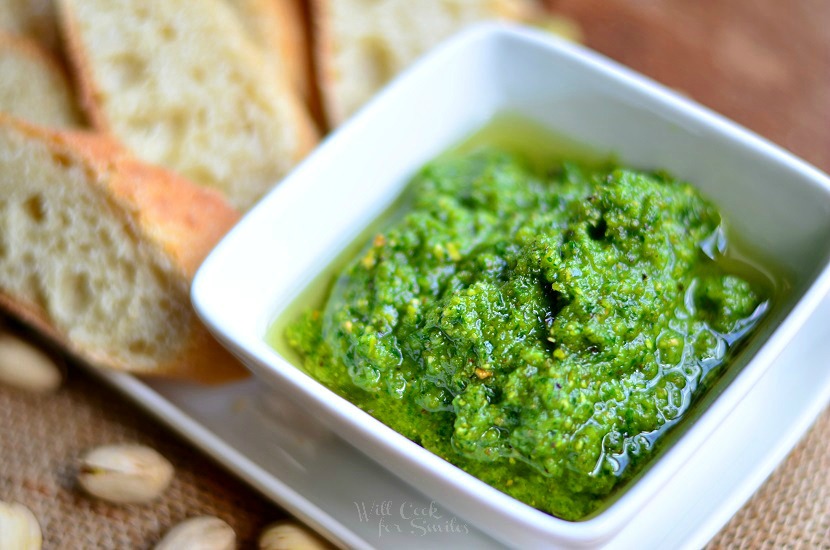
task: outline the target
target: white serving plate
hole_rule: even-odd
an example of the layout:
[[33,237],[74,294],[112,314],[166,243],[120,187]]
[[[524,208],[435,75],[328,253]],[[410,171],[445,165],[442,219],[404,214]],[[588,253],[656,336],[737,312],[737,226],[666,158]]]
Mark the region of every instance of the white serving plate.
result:
[[[616,538],[664,487],[678,493],[688,481],[685,464],[709,445],[717,428],[732,421],[732,412],[766,374],[830,289],[830,181],[825,175],[751,133],[592,52],[525,29],[489,24],[455,38],[409,70],[317,149],[230,232],[203,264],[193,285],[194,305],[211,330],[265,382],[276,388],[379,463],[477,527],[505,543],[524,546],[599,545]],[[401,436],[305,375],[264,341],[267,328],[300,291],[388,206],[420,167],[496,114],[505,111],[518,113],[596,150],[615,153],[627,165],[665,168],[698,186],[722,208],[735,234],[749,236],[757,254],[774,260],[787,273],[793,289],[781,299],[745,350],[742,368],[729,371],[730,383],[704,397],[705,410],[684,432],[610,507],[588,520],[568,523],[519,502],[472,477]],[[737,451],[726,463],[734,463],[743,452]]]
[[[320,531],[335,544],[351,548],[498,548],[502,545],[475,529],[462,536],[404,532],[379,536],[379,516],[361,522],[354,503],[393,501],[393,520],[405,526],[408,522],[399,519],[399,507],[406,502],[428,507],[429,499],[377,465],[315,421],[304,416],[298,423],[297,409],[277,397],[261,382],[254,380],[212,388],[175,382],[143,381],[125,374],[93,371],[267,497]],[[605,546],[609,549],[652,549],[670,548],[696,550],[704,546],[731,518],[779,464],[830,401],[830,295],[760,381],[686,465],[678,486],[659,491],[635,519]],[[286,407],[272,406],[275,401]]]

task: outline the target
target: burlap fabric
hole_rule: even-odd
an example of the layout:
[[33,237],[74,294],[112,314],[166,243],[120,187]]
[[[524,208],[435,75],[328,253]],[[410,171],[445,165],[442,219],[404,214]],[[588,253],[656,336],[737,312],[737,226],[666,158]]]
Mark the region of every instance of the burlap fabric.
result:
[[[67,384],[54,395],[31,395],[0,386],[0,500],[18,501],[30,507],[42,523],[46,549],[125,548],[150,548],[169,527],[188,517],[204,514],[218,515],[235,527],[244,548],[252,546],[261,527],[285,514],[168,431],[110,388],[77,369],[71,369]],[[711,543],[711,548],[830,548],[830,410],[826,412],[784,463]],[[79,455],[87,448],[112,442],[140,442],[156,448],[173,462],[177,472],[172,486],[160,500],[147,505],[115,506],[88,497],[75,486],[75,474]]]
[[809,433],[786,460],[710,544],[710,548],[830,548],[830,410],[825,410]]
[[[39,519],[44,535],[44,548],[57,550],[94,549],[150,549],[170,527],[189,517],[206,514],[218,516],[234,526],[243,548],[253,547],[260,529],[271,521],[285,517],[284,513],[142,412],[136,405],[77,368],[70,368],[66,385],[53,395],[32,395],[0,386],[0,500],[20,502],[29,507]],[[78,457],[88,448],[105,443],[137,442],[156,448],[174,464],[176,475],[169,489],[158,501],[145,505],[115,506],[86,496],[75,484]]]

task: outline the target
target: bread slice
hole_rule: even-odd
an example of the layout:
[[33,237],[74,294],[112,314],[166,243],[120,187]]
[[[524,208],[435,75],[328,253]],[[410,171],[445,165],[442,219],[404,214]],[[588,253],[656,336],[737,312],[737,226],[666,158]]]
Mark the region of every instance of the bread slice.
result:
[[0,115],[0,306],[94,364],[139,373],[173,376],[211,382],[242,376],[243,368],[210,336],[189,303],[189,284],[203,258],[239,216],[217,193],[199,187],[164,170],[141,163],[109,140],[90,134],[55,133]]
[[74,99],[72,91],[61,68],[49,54],[34,42],[28,39],[0,32],[0,112],[8,113],[40,125],[59,127],[77,127],[82,125],[82,119]]
[[36,41],[43,47],[53,52],[57,52],[59,48],[59,38],[57,30],[55,7],[52,0],[0,0],[0,31],[11,33],[27,37]]
[[247,35],[240,20],[223,0],[200,0],[197,6],[184,0],[144,0],[137,2],[98,0],[59,0],[59,12],[71,61],[76,69],[82,103],[96,128],[111,133],[142,159],[170,168],[196,183],[219,190],[238,208],[247,209],[286,174],[316,143],[316,133],[306,111],[286,78],[279,78],[273,71],[265,70],[266,61]]
[[337,126],[352,114],[384,84],[432,46],[472,23],[487,19],[522,19],[532,12],[532,5],[526,0],[357,0],[313,0],[313,20],[315,24],[315,48],[316,64],[327,120],[331,127]]
[[310,69],[309,50],[301,0],[227,0],[241,20],[246,30],[255,43],[264,53],[278,74],[285,74],[295,91],[304,99],[310,94]]

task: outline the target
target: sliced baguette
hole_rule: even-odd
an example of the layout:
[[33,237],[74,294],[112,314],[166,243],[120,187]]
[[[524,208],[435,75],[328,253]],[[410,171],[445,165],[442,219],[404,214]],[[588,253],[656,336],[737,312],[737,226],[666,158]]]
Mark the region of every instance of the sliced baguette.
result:
[[145,0],[138,2],[99,0],[59,0],[59,10],[70,59],[76,70],[82,103],[96,128],[111,133],[141,158],[167,167],[200,184],[221,191],[236,208],[247,209],[277,182],[314,146],[317,136],[308,114],[286,78],[264,69],[266,60],[248,37],[239,18],[223,0],[201,0],[197,6],[183,0]]
[[134,372],[216,382],[243,375],[243,368],[210,336],[189,303],[189,283],[203,258],[239,216],[217,193],[199,187],[164,170],[141,163],[110,141],[90,134],[50,132],[4,115],[0,117],[0,306],[94,364]]
[[28,39],[0,32],[0,112],[8,113],[36,124],[55,127],[81,127],[82,119],[79,111],[76,106],[72,91],[62,70],[55,60],[36,43]]
[[315,48],[316,64],[326,117],[330,127],[337,126],[352,114],[384,84],[432,46],[472,23],[487,19],[523,19],[532,12],[532,5],[526,0],[355,0],[312,0],[313,18],[315,25]]

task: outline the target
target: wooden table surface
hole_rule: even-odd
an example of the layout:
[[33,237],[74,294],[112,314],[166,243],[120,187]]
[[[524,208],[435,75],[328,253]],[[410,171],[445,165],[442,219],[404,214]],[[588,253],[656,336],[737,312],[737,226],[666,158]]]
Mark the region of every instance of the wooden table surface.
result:
[[695,100],[738,122],[826,171],[830,170],[830,3],[826,0],[547,0],[551,10],[573,18],[580,23],[588,46],[691,97]]

